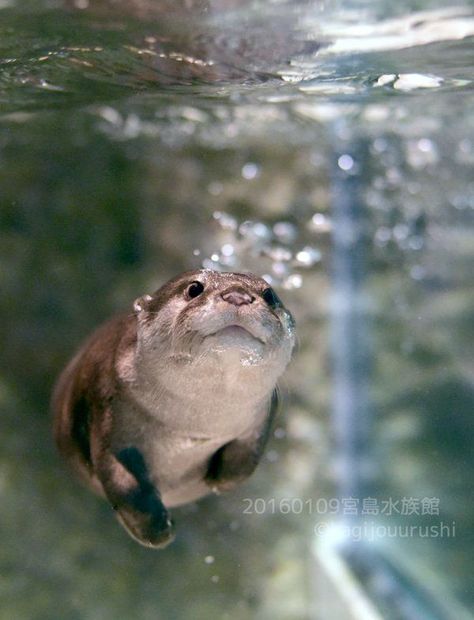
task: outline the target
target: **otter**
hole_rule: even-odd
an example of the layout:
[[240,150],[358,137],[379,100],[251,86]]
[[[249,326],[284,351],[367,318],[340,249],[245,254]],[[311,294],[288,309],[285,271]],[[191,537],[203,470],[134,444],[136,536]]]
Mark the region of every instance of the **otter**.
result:
[[62,372],[53,392],[54,436],[60,452],[91,488],[110,502],[120,522],[132,537],[145,546],[161,549],[174,539],[174,527],[167,509],[199,499],[208,493],[229,490],[252,474],[261,457],[278,402],[276,384],[290,360],[295,341],[294,319],[266,281],[251,274],[222,272],[203,269],[184,273],[170,280],[153,294],[140,297],[134,302],[133,312],[112,318],[93,333]]

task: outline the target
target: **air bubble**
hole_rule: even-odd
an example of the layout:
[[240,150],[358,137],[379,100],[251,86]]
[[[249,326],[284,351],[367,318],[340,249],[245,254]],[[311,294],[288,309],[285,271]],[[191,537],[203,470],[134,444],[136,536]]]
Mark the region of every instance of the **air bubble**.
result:
[[222,271],[221,265],[217,262],[216,262],[211,259],[207,258],[202,261],[202,267],[205,269],[220,271]]
[[307,227],[314,232],[321,233],[325,233],[330,231],[332,227],[331,221],[329,217],[323,213],[315,213],[312,217]]
[[393,236],[396,241],[400,241],[404,240],[409,236],[410,230],[407,224],[398,224],[394,226],[393,231]]
[[291,275],[284,281],[282,285],[286,290],[290,290],[297,289],[301,288],[303,281],[303,279],[301,275],[296,273]]
[[320,251],[316,249],[306,245],[303,249],[296,254],[296,261],[305,267],[309,267],[320,261],[322,256]]
[[269,228],[264,224],[260,222],[249,221],[245,221],[240,225],[239,230],[240,234],[250,240],[256,241],[269,239],[271,235]]
[[423,138],[418,141],[417,145],[420,151],[425,152],[429,152],[434,149],[433,148],[434,146],[432,141],[426,138]]
[[233,245],[231,244],[224,244],[221,249],[221,254],[225,257],[229,257],[233,255],[235,251],[235,249]]
[[233,231],[237,230],[237,225],[238,227],[237,221],[234,217],[224,212],[218,211],[213,212],[213,217],[223,229],[227,230],[231,230]]
[[341,155],[338,159],[338,165],[341,170],[346,171],[350,171],[353,167],[355,162],[351,155],[347,154],[343,154],[345,155]]
[[409,239],[408,244],[409,248],[414,251],[421,250],[424,244],[423,238],[419,236],[414,236]]
[[388,143],[386,139],[382,138],[377,138],[373,141],[372,146],[373,150],[377,153],[382,153],[386,151],[388,147]]
[[377,246],[382,247],[386,245],[390,240],[392,235],[392,231],[387,227],[380,227],[375,234],[374,241]]
[[437,163],[439,158],[437,148],[435,144],[431,139],[423,138],[417,141],[413,140],[408,142],[406,147],[407,149],[407,159],[409,164],[416,169],[420,169]]
[[292,223],[288,222],[281,221],[276,223],[273,227],[273,232],[278,239],[284,243],[290,244],[296,239],[297,235],[297,229]]
[[120,113],[115,109],[109,106],[104,106],[99,109],[99,115],[107,122],[115,126],[119,126],[123,123],[123,119]]
[[255,178],[259,175],[260,171],[260,168],[258,164],[250,162],[247,162],[242,168],[241,173],[243,178],[247,180],[251,180]]
[[289,262],[292,258],[292,252],[286,248],[280,247],[272,247],[267,252],[268,256],[273,260],[279,262]]
[[286,263],[280,262],[274,262],[272,266],[273,271],[276,276],[281,278],[286,276],[288,273],[288,266]]

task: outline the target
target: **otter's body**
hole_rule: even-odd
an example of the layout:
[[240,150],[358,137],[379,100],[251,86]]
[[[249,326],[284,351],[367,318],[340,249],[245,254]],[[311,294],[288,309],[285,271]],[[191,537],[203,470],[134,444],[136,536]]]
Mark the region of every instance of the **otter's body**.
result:
[[96,491],[106,496],[116,510],[119,519],[132,536],[144,545],[161,547],[173,539],[167,508],[192,501],[210,492],[228,489],[250,475],[260,459],[276,404],[276,381],[289,361],[294,342],[293,320],[265,281],[249,274],[220,273],[201,270],[183,274],[167,283],[152,296],[147,295],[137,300],[132,314],[114,318],[96,331],[64,370],[54,391],[55,437],[61,452]]

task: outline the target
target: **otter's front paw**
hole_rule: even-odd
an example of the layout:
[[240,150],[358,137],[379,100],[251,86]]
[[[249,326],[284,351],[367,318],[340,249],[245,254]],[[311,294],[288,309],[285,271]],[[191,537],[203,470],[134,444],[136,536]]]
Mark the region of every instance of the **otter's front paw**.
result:
[[147,547],[160,549],[165,547],[175,539],[174,526],[166,511],[161,509],[148,512],[139,512],[135,510],[127,509],[122,509],[117,511],[117,518],[131,536],[139,543]]
[[145,546],[158,549],[162,549],[169,545],[175,538],[174,524],[169,520],[165,528],[160,527],[154,527],[152,523],[140,533],[140,537],[134,536],[138,542]]

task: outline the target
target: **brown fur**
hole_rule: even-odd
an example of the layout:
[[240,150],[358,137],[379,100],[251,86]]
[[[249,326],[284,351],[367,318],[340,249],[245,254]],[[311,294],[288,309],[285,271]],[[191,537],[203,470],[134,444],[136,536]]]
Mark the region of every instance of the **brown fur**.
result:
[[[181,274],[167,283],[152,296],[146,296],[136,301],[134,313],[115,317],[97,329],[87,340],[61,374],[53,393],[54,435],[60,452],[84,481],[112,504],[122,524],[137,541],[150,547],[163,547],[173,539],[172,525],[155,480],[167,482],[170,505],[177,505],[211,491],[230,489],[251,474],[261,457],[277,402],[275,385],[271,384],[263,391],[251,392],[250,409],[237,409],[243,415],[240,432],[229,435],[228,420],[235,425],[235,417],[227,418],[224,410],[220,424],[224,423],[225,433],[197,439],[199,431],[189,433],[187,414],[191,423],[199,418],[192,399],[185,401],[190,413],[180,407],[169,419],[172,425],[179,418],[184,427],[166,434],[167,407],[159,394],[152,391],[142,403],[141,399],[140,368],[156,377],[155,361],[139,367],[136,361],[140,329],[164,325],[161,321],[155,324],[162,308],[174,307],[170,300],[178,299],[182,311],[175,316],[182,322],[193,313],[205,312],[206,299],[216,300],[220,313],[228,313],[232,316],[259,316],[259,324],[280,324],[282,315],[289,326],[287,351],[292,351],[292,318],[276,297],[274,309],[268,308],[262,296],[267,286],[263,280],[247,274],[217,274],[208,270]],[[178,449],[187,451],[186,462],[179,461],[180,474],[179,485],[193,483],[172,499],[175,491],[173,466],[169,469],[167,457]],[[187,298],[187,289],[195,279],[203,280],[209,292],[195,299]],[[119,441],[113,444],[115,420],[124,407],[130,415],[119,429]],[[161,442],[165,441],[167,451],[171,436],[172,452],[165,452],[157,473],[153,459],[162,451]],[[235,399],[230,392],[221,404],[235,416]],[[140,342],[152,353],[155,347],[140,335]],[[172,371],[169,381],[174,382],[181,371],[177,365]],[[184,433],[189,435],[190,446],[181,448]],[[139,424],[137,434],[129,434],[129,425],[134,426],[136,420]],[[203,377],[202,371],[200,378],[190,375],[198,388]],[[168,360],[166,347],[158,357]],[[147,441],[151,432],[153,438],[152,449]],[[162,473],[162,466],[168,467],[168,473]],[[247,419],[255,427],[249,430]],[[205,425],[209,426],[206,408]],[[241,303],[249,307],[236,309]],[[177,328],[170,323],[169,330]],[[167,365],[160,372],[169,370]]]

